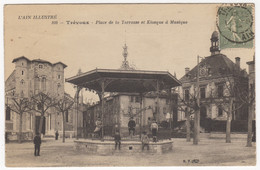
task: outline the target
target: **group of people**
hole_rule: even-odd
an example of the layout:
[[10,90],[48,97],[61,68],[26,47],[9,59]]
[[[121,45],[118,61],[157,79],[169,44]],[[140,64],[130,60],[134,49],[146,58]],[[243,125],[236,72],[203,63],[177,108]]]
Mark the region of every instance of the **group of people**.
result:
[[[149,130],[152,134],[153,140],[153,142],[157,142],[157,139],[158,125],[155,119],[151,122],[151,120],[149,123],[150,118],[148,118],[148,122]],[[146,147],[148,151],[149,149],[149,144],[150,140],[148,135],[146,131],[143,131],[141,138],[142,146],[142,151]],[[119,149],[120,151],[121,142],[121,138],[120,133],[118,128],[116,128],[114,139],[115,143],[115,150]],[[135,134],[135,130],[136,124],[133,118],[134,117],[131,117],[128,123],[129,136],[130,135],[132,131],[134,136]]]
[[[157,142],[157,138],[158,126],[156,120],[150,121],[150,118],[148,118],[148,126],[150,127],[149,130],[152,134],[153,140],[153,142]],[[34,155],[36,156],[40,156],[40,152],[41,138],[39,133],[36,133],[36,135],[34,138],[34,146],[35,144]],[[121,138],[118,126],[116,126],[115,129],[114,142],[115,140],[115,150],[119,149],[120,151],[121,143]],[[142,145],[142,149],[143,151],[146,146],[148,151],[149,149],[149,144],[150,140],[148,135],[146,131],[143,131],[141,138]],[[132,131],[134,136],[135,134],[135,130],[136,124],[133,118],[134,117],[131,117],[128,123],[129,136],[130,135]],[[94,133],[96,133],[100,136],[101,136],[101,132],[102,124],[100,117],[99,116],[96,122],[96,127],[94,131]],[[55,136],[55,140],[58,140],[59,133],[56,130]]]

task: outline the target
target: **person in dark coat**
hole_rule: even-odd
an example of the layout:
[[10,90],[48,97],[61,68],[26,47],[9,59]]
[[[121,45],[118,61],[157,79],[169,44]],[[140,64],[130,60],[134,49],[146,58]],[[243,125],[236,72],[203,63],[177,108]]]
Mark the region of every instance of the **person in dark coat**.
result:
[[58,140],[58,135],[59,137],[58,129],[55,134],[55,140]]
[[114,138],[115,142],[115,150],[117,150],[117,145],[119,150],[120,150],[121,144],[121,137],[119,131],[116,131],[115,134]]
[[135,130],[136,124],[134,120],[133,121],[133,117],[131,117],[129,123],[128,121],[129,135],[131,134],[131,131],[133,131],[133,135],[135,135]]
[[34,142],[35,148],[34,155],[36,156],[40,156],[40,152],[41,138],[39,134],[40,133],[36,133],[36,136],[34,138]]

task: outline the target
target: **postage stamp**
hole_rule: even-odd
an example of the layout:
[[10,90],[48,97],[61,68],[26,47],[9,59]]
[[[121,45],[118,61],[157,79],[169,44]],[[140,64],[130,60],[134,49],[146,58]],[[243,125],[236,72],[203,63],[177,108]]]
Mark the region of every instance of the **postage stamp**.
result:
[[218,8],[217,15],[217,26],[219,30],[221,36],[220,37],[220,47],[221,49],[226,48],[252,48],[253,46],[254,33],[253,30],[253,21],[252,6],[250,5],[234,5],[230,6],[222,6]]

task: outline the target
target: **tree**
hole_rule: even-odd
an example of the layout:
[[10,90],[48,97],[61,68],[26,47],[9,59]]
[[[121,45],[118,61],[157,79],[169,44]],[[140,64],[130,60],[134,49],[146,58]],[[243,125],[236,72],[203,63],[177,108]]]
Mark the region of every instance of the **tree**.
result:
[[30,101],[26,98],[20,97],[22,98],[16,97],[12,97],[11,99],[12,103],[11,103],[9,108],[16,113],[20,115],[19,125],[19,129],[18,142],[21,143],[22,141],[22,126],[23,122],[22,118],[24,113],[29,112],[31,109],[30,105],[31,107]]
[[33,96],[32,97],[32,102],[34,106],[32,109],[37,112],[40,113],[40,122],[38,131],[40,135],[42,131],[42,129],[44,116],[48,109],[55,106],[56,104],[55,100],[56,101],[55,97],[50,97],[50,95],[48,93],[46,94],[42,92],[41,92]]
[[56,105],[55,106],[58,111],[62,113],[63,127],[63,144],[65,141],[65,126],[66,120],[65,113],[69,111],[68,110],[72,107],[74,103],[73,99],[71,99],[67,96],[64,95],[64,97],[58,101]]
[[250,84],[248,88],[248,92],[243,91],[238,94],[238,97],[242,103],[246,105],[248,108],[248,128],[247,143],[246,147],[252,147],[252,128],[253,114],[253,109],[255,101],[255,83],[251,84]]
[[[185,95],[184,93],[185,98],[184,96],[183,98],[179,93],[178,95],[178,99],[177,110],[185,113],[186,121],[186,141],[189,142],[190,142],[191,138],[191,120],[190,118],[192,114],[195,114],[195,112],[199,111],[199,108],[196,102],[197,102],[196,96],[192,94],[189,91],[189,93]],[[196,93],[197,92],[193,93],[196,94]]]
[[245,101],[241,100],[243,98],[248,95],[248,81],[246,76],[244,70],[240,70],[240,68],[235,68],[232,70],[228,69],[226,70],[220,69],[219,74],[221,76],[220,79],[224,82],[220,91],[215,89],[211,91],[211,98],[210,96],[211,103],[214,103],[224,111],[227,113],[226,130],[226,143],[231,143],[231,124],[232,116],[234,112],[242,108],[246,104]]

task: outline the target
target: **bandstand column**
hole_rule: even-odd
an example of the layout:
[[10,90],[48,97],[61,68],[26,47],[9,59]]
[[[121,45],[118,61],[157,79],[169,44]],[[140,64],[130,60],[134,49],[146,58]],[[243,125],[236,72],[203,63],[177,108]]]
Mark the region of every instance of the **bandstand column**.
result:
[[104,99],[105,87],[105,83],[104,79],[101,83],[101,108],[102,116],[101,114],[102,128],[101,137],[101,141],[104,141]]
[[143,126],[142,122],[142,118],[143,114],[142,115],[143,107],[143,95],[144,94],[140,93],[140,114],[139,112],[140,116],[139,114],[140,120],[139,124],[140,128],[139,126],[140,130],[140,139],[142,135],[142,126]]
[[156,120],[158,124],[159,122],[159,81],[157,78],[156,85]]
[[78,121],[79,123],[78,118],[79,103],[79,92],[80,92],[82,88],[78,86],[77,85],[76,98],[76,138],[78,141]]

